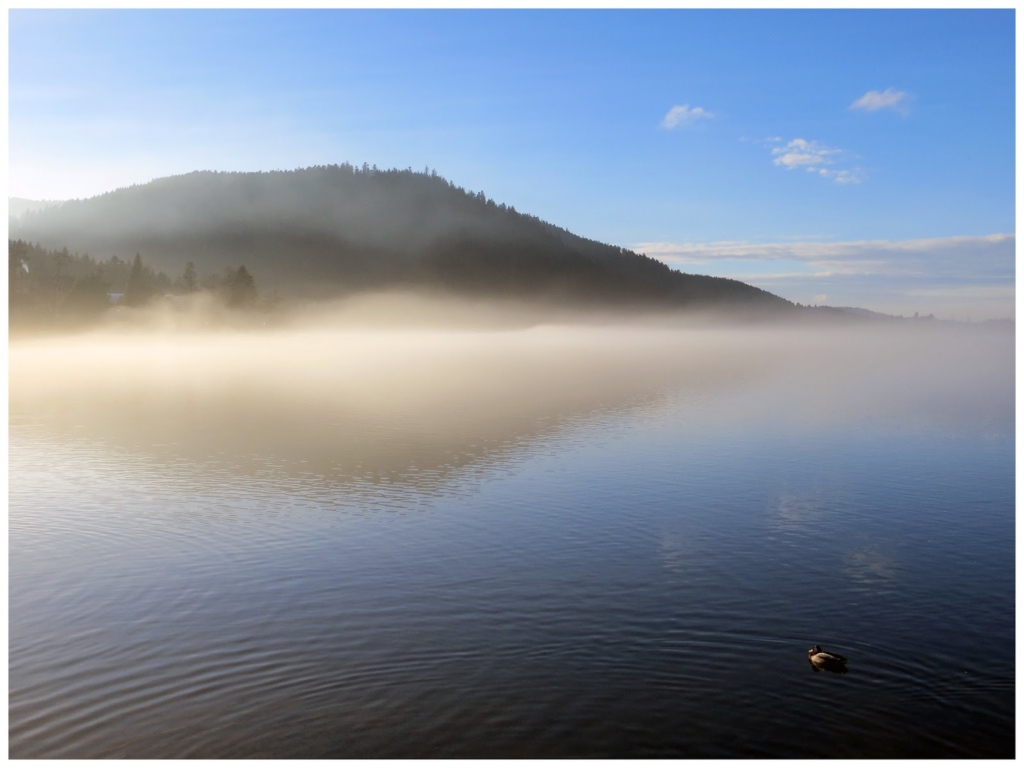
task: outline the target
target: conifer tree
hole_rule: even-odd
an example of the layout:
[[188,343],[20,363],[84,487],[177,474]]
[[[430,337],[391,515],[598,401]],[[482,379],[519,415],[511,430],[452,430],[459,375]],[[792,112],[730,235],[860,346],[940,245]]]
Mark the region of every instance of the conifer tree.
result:
[[149,298],[150,290],[149,282],[143,266],[140,254],[136,252],[129,274],[125,291],[124,301],[127,306],[139,306]]
[[237,271],[229,274],[226,282],[227,300],[228,306],[239,308],[250,307],[256,302],[257,294],[254,279],[244,266],[240,266]]
[[194,293],[198,288],[198,278],[196,269],[192,261],[187,262],[187,263],[182,276],[182,284],[186,293]]

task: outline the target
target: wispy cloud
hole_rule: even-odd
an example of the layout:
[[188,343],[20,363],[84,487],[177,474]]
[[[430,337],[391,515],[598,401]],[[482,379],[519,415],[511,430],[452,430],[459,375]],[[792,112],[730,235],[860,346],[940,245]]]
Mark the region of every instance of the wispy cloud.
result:
[[1015,286],[985,285],[964,285],[933,288],[913,289],[906,292],[911,296],[925,298],[955,298],[993,300],[1007,299],[1012,300],[1015,296]]
[[661,126],[669,130],[692,124],[702,119],[709,119],[715,117],[715,114],[698,106],[691,107],[687,104],[672,107],[666,114],[661,122]]
[[933,312],[946,317],[1005,317],[1014,315],[1015,275],[1015,234],[994,234],[985,236],[966,236],[901,240],[873,240],[822,242],[796,240],[768,243],[731,241],[706,243],[647,242],[634,245],[633,250],[644,253],[684,272],[721,276],[742,280],[801,303],[824,303],[818,298],[825,293],[829,303],[839,306],[858,306],[894,313]]
[[842,169],[836,169],[818,168],[816,169],[807,169],[815,171],[821,176],[830,179],[838,184],[847,184],[860,183],[863,178],[863,174],[860,168]]
[[883,91],[870,90],[851,104],[849,108],[871,112],[878,111],[882,109],[891,109],[902,114],[908,114],[907,99],[907,92],[890,87]]
[[[796,138],[783,145],[772,148],[773,164],[791,170],[801,168],[839,184],[859,183],[864,178],[860,168],[833,168],[839,158],[845,154],[843,150],[827,146],[817,141],[811,141],[801,138]],[[765,143],[780,143],[782,138],[767,139]]]
[[793,241],[789,242],[759,243],[736,241],[696,243],[649,242],[636,244],[633,249],[671,264],[728,260],[772,261],[777,260],[819,263],[841,261],[864,263],[874,261],[892,263],[901,258],[924,258],[934,261],[941,257],[969,272],[984,266],[986,255],[1013,273],[1015,238],[1014,234],[994,234],[985,236],[961,236],[904,240],[872,240],[824,242]]

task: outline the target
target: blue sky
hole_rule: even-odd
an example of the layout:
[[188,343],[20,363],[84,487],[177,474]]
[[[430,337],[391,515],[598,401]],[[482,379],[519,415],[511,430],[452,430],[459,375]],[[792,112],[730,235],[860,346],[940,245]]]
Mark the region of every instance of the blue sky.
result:
[[9,194],[48,200],[90,196],[122,186],[198,169],[259,170],[345,162],[432,169],[461,185],[585,236],[646,252],[686,271],[738,277],[796,301],[975,319],[1014,315],[1015,185],[1015,15],[1009,10],[980,11],[871,10],[451,11],[9,11]]

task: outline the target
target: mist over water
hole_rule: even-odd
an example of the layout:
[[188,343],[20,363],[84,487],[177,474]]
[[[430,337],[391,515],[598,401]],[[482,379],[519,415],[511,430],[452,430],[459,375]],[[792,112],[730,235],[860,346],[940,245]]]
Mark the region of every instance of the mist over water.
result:
[[204,304],[185,312],[175,309],[129,310],[130,318],[90,332],[13,341],[11,348],[11,403],[73,408],[96,398],[163,411],[164,399],[187,398],[197,406],[217,399],[268,406],[248,414],[254,418],[279,409],[336,407],[381,413],[417,411],[417,417],[430,418],[432,409],[454,401],[471,410],[478,400],[483,407],[473,418],[486,418],[506,395],[502,412],[545,410],[575,402],[659,391],[667,387],[738,387],[777,406],[795,398],[785,416],[796,422],[819,418],[836,418],[856,407],[875,412],[932,409],[937,418],[956,418],[960,410],[994,409],[991,418],[1013,415],[1013,333],[973,326],[922,323],[819,326],[776,323],[728,325],[697,315],[653,315],[629,322],[618,316],[591,316],[582,324],[569,319],[539,320],[522,307],[385,297],[307,306],[267,326],[267,320]]
[[[994,668],[984,648],[1013,647],[1014,334],[975,327],[920,323],[840,326],[724,325],[704,318],[538,322],[518,308],[386,298],[307,307],[266,328],[199,308],[72,335],[15,339],[10,345],[10,748],[12,757],[1001,756],[1013,755],[1013,668]],[[851,657],[850,675],[814,674],[805,651],[817,642]]]

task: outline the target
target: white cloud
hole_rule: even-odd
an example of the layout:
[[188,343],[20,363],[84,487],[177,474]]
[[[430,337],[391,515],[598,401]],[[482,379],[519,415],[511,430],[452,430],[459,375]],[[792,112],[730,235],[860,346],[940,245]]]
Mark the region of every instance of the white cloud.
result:
[[817,142],[796,138],[783,146],[772,149],[771,153],[775,158],[772,163],[791,170],[798,167],[829,165],[834,162],[833,156],[839,154],[841,150],[827,147]]
[[854,184],[863,180],[863,173],[860,168],[831,168],[845,154],[843,150],[826,146],[816,141],[811,141],[801,138],[796,138],[783,145],[772,148],[773,164],[790,170],[801,168],[839,184]]
[[673,129],[678,127],[692,124],[701,119],[709,119],[715,117],[714,113],[706,110],[699,106],[691,107],[687,104],[672,106],[661,122],[662,127],[669,129]]
[[872,112],[884,109],[892,109],[906,115],[908,111],[906,105],[907,93],[890,87],[883,91],[869,91],[850,105],[849,109],[857,109]]

